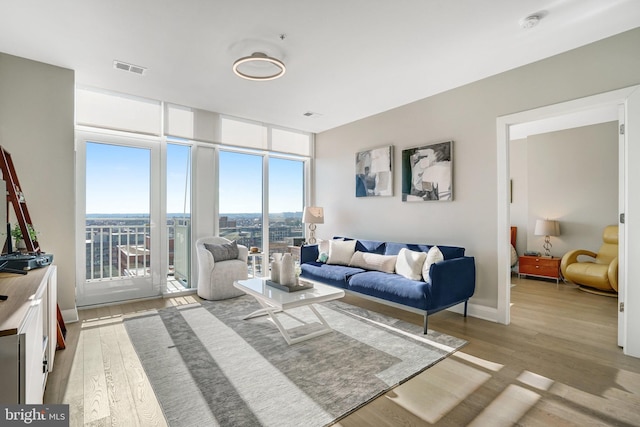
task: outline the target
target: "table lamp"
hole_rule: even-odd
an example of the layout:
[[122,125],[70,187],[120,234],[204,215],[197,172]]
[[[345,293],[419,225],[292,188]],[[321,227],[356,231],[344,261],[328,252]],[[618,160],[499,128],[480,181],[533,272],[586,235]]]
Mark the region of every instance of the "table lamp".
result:
[[315,234],[316,224],[323,224],[324,222],[323,208],[311,206],[312,207],[305,207],[304,209],[302,221],[304,223],[309,224],[309,237],[308,244],[316,244]]
[[550,242],[550,236],[560,236],[560,231],[559,222],[555,220],[542,219],[538,219],[535,226],[534,235],[540,236],[544,236],[544,242],[543,247],[545,250],[545,257],[552,257],[550,252],[552,245]]

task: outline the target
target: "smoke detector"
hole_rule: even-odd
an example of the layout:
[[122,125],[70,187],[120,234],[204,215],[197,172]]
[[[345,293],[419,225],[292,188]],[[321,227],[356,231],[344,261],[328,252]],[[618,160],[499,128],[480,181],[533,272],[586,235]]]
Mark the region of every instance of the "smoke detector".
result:
[[542,16],[538,15],[531,15],[527,17],[520,21],[520,26],[524,29],[529,29],[535,27],[539,22]]
[[148,69],[144,67],[131,64],[116,60],[114,60],[113,64],[114,68],[119,70],[126,71],[139,75],[144,75]]

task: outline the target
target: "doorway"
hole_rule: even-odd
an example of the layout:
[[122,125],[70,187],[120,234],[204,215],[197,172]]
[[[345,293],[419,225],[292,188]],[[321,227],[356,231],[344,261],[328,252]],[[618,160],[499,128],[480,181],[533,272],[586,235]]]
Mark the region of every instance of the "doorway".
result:
[[160,250],[161,230],[158,226],[161,212],[158,208],[160,155],[159,144],[154,141],[95,133],[79,134],[77,149],[77,165],[83,179],[76,181],[84,187],[78,193],[78,227],[85,232],[77,233],[82,241],[78,246],[78,275],[77,286],[78,306],[102,304],[160,295],[161,279],[157,272],[161,263]]
[[[621,136],[621,156],[620,193],[621,213],[640,202],[640,197],[635,195],[628,184],[634,182],[634,175],[638,173],[629,169],[626,165],[631,164],[640,157],[640,137],[629,131],[640,126],[640,90],[636,86],[598,95],[501,117],[497,118],[498,190],[497,228],[498,242],[498,321],[507,325],[510,321],[510,255],[509,168],[509,146],[511,127],[525,123],[533,122],[562,115],[573,114],[604,106],[612,106],[620,110],[620,123],[626,127],[626,134]],[[625,306],[625,311],[619,314],[619,344],[623,347],[625,354],[640,357],[640,338],[632,336],[627,325],[639,315],[635,303],[640,300],[640,291],[634,287],[630,288],[626,284],[634,282],[628,279],[640,276],[640,269],[634,266],[629,266],[623,261],[640,250],[636,245],[628,245],[630,235],[637,234],[634,223],[620,223],[620,238],[619,299]]]

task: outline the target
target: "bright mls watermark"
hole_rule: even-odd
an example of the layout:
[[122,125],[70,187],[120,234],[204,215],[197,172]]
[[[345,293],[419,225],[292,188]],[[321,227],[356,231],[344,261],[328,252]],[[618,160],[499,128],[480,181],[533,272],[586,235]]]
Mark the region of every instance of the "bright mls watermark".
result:
[[0,404],[0,426],[26,426],[69,427],[69,405],[62,404],[48,405],[4,405]]

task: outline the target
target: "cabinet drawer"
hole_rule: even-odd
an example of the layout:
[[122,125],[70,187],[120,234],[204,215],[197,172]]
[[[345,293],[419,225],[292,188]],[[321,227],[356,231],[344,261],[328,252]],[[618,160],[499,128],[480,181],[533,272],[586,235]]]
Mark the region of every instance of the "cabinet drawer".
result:
[[528,265],[528,266],[521,268],[520,272],[523,274],[541,275],[545,276],[556,277],[558,273],[558,269],[554,267],[550,266],[540,265]]
[[559,274],[560,258],[547,258],[537,257],[523,256],[519,258],[519,273],[522,274],[536,275],[554,278],[558,278]]

